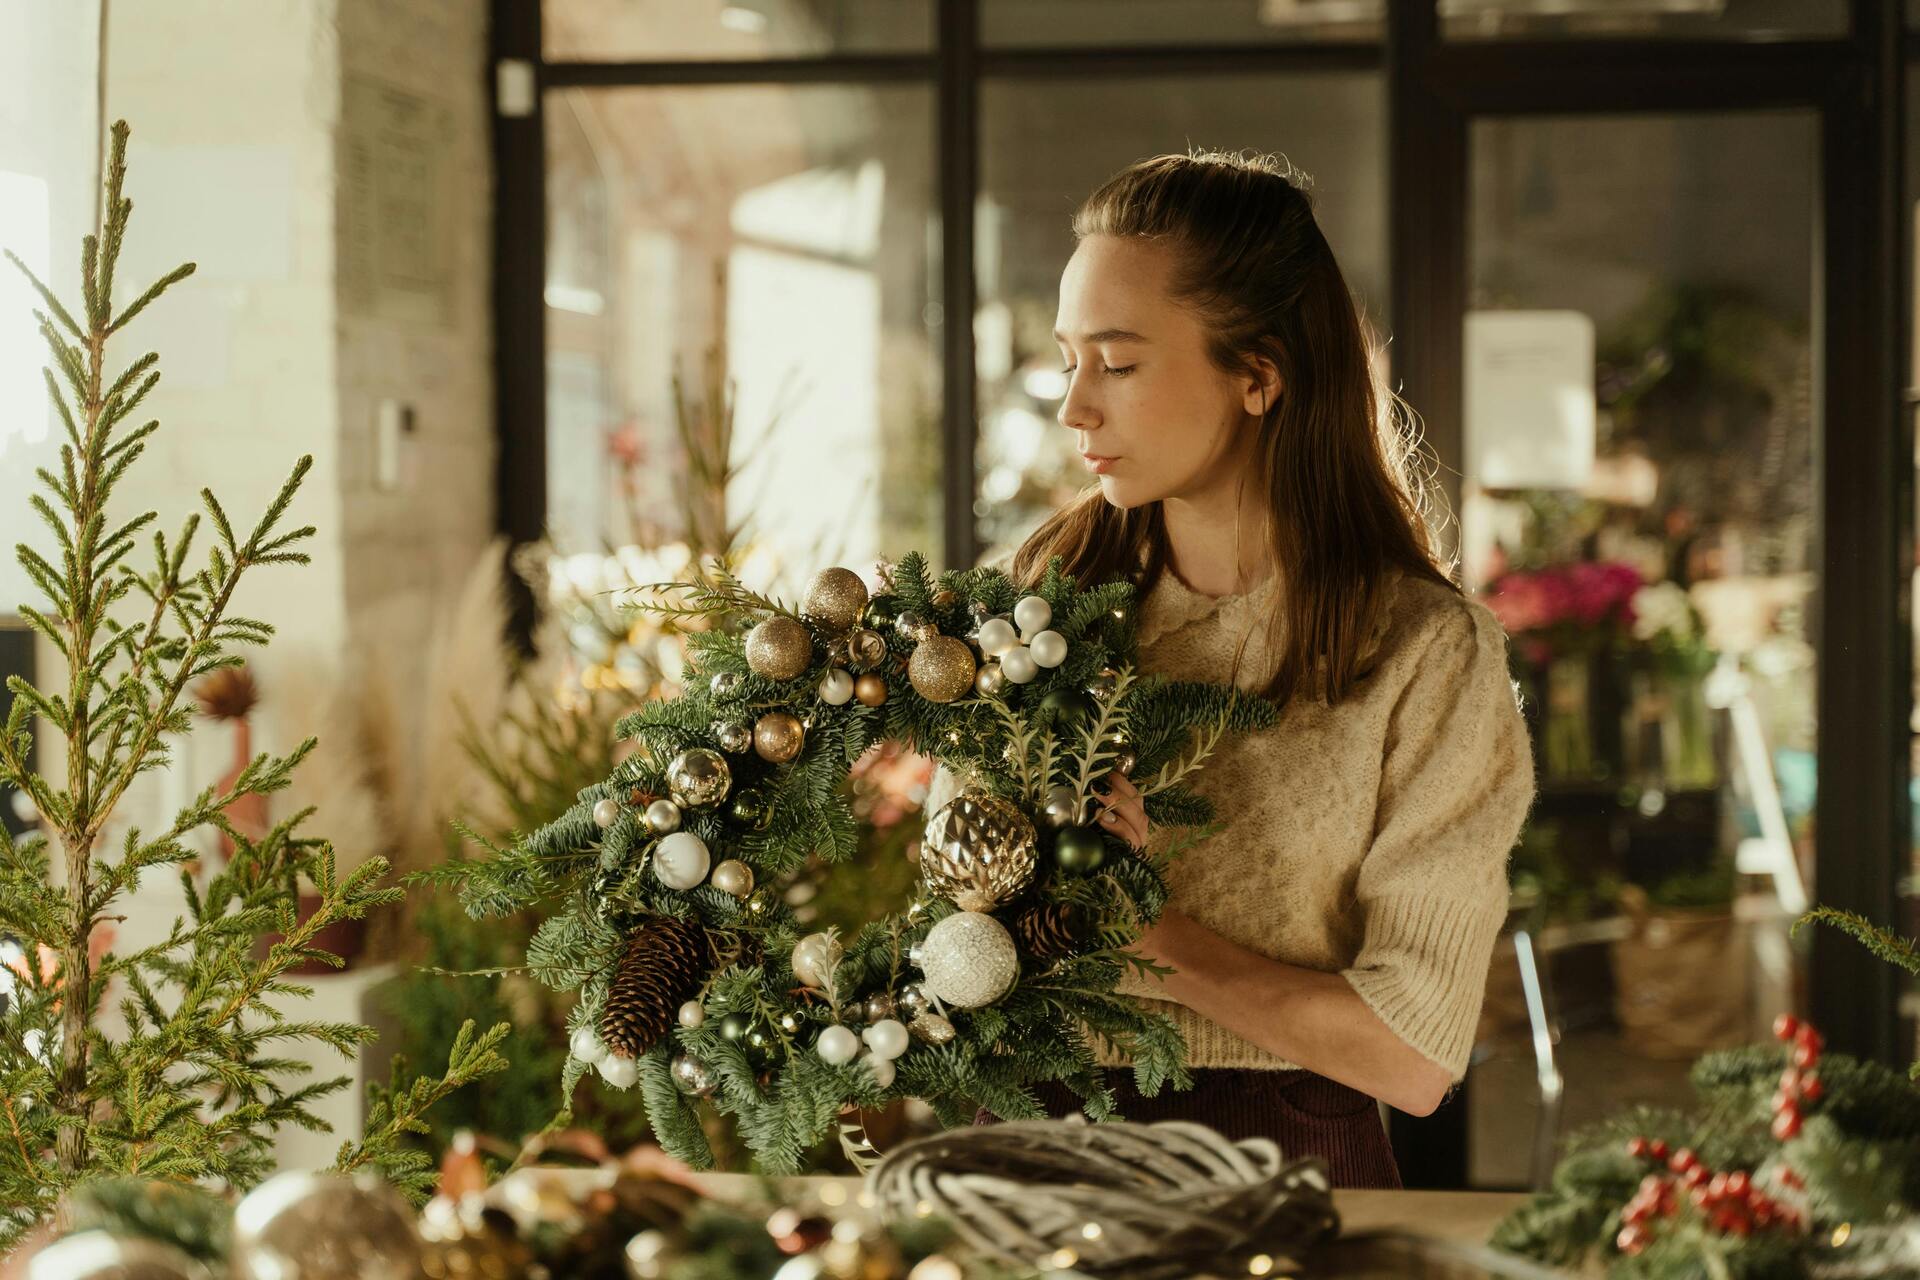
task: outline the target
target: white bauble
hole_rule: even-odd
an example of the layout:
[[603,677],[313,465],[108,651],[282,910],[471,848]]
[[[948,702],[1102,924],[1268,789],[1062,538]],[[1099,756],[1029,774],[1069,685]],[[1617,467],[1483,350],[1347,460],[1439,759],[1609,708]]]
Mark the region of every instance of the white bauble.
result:
[[638,1080],[638,1066],[635,1059],[610,1054],[597,1065],[596,1069],[607,1084],[620,1089],[631,1088]]
[[888,1018],[871,1024],[861,1035],[864,1042],[875,1057],[888,1060],[900,1057],[909,1047],[910,1037],[906,1026],[896,1019]]
[[590,1026],[582,1026],[572,1033],[569,1043],[571,1055],[576,1059],[591,1065],[596,1065],[608,1056],[609,1051],[594,1028]]
[[833,973],[843,956],[843,950],[837,939],[828,933],[820,932],[805,936],[796,943],[791,960],[791,966],[797,979],[806,986],[824,989],[831,981]]
[[698,836],[690,832],[678,831],[661,838],[653,856],[653,871],[662,883],[671,889],[686,890],[697,886],[705,880],[711,864],[708,848]]
[[679,806],[669,799],[661,798],[653,801],[645,812],[645,821],[649,830],[657,835],[666,835],[678,830],[682,824],[683,815]]
[[831,1065],[842,1065],[853,1060],[859,1051],[860,1041],[853,1031],[844,1026],[834,1025],[826,1028],[821,1032],[816,1043],[816,1051],[821,1059]]
[[1031,637],[1048,626],[1052,618],[1051,606],[1042,596],[1029,595],[1017,602],[1013,612],[1013,618],[1022,636]]
[[980,625],[976,638],[983,652],[989,656],[998,656],[1020,644],[1019,636],[1011,623],[999,618],[991,618]]
[[597,826],[606,829],[614,825],[620,817],[621,809],[618,801],[611,798],[603,798],[595,803],[592,810],[592,817]]
[[1032,637],[1028,644],[1029,651],[1035,663],[1044,668],[1056,668],[1064,662],[1068,654],[1068,642],[1058,631],[1045,630]]
[[704,1024],[705,1016],[704,1008],[698,1000],[690,1000],[683,1003],[678,1010],[677,1018],[680,1026],[695,1030]]
[[1038,676],[1039,666],[1031,650],[1023,645],[1018,645],[1000,655],[1001,669],[1007,678],[1014,683],[1023,685],[1032,681]]
[[919,963],[925,976],[925,990],[948,1003],[963,1008],[977,1008],[993,1003],[1008,992],[1018,975],[1018,955],[1013,939],[999,920],[985,913],[960,911],[942,920],[931,929],[919,949]]
[[835,668],[829,670],[821,680],[817,690],[819,698],[827,704],[837,706],[846,704],[854,695],[855,682],[851,674],[843,669]]
[[890,1088],[896,1076],[896,1066],[892,1060],[869,1052],[860,1059],[866,1063],[880,1088]]

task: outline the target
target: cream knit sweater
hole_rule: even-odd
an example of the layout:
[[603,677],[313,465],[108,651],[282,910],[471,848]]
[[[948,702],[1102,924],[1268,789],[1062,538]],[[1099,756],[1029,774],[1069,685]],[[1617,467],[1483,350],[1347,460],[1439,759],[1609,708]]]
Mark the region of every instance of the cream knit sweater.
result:
[[[1506,663],[1506,636],[1489,610],[1434,583],[1393,573],[1388,606],[1367,645],[1371,670],[1338,706],[1296,699],[1267,730],[1227,738],[1197,776],[1195,789],[1213,800],[1224,829],[1178,858],[1168,872],[1171,905],[1227,938],[1288,964],[1344,975],[1368,1006],[1401,1038],[1460,1080],[1466,1070],[1495,940],[1508,914],[1507,862],[1534,796],[1531,749]],[[1168,569],[1140,605],[1140,669],[1173,678],[1227,683],[1242,638],[1239,687],[1258,690],[1273,667],[1262,624],[1273,603],[1274,576],[1248,593],[1213,598],[1196,593]],[[1294,1066],[1165,996],[1160,982],[1128,972],[1119,989],[1172,1016],[1186,1038],[1191,1066],[1282,1069]],[[952,796],[960,781],[942,766],[929,789],[929,815]],[[1126,1065],[1096,1038],[1103,1065]]]

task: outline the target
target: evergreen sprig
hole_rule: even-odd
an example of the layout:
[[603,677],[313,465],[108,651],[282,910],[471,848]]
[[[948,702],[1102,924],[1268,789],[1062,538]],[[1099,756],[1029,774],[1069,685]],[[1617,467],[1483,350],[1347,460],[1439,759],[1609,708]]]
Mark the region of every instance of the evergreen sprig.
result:
[[[637,747],[600,780],[582,785],[570,809],[500,848],[446,869],[477,919],[537,908],[547,915],[525,950],[529,972],[554,989],[577,991],[568,1034],[600,1026],[623,943],[649,916],[670,915],[699,922],[712,952],[695,1026],[681,1024],[633,1062],[653,1130],[666,1150],[698,1168],[713,1164],[696,1102],[675,1088],[671,1064],[684,1054],[711,1070],[713,1106],[736,1119],[739,1135],[765,1172],[793,1172],[832,1134],[846,1105],[876,1106],[895,1095],[922,1097],[946,1124],[966,1123],[982,1104],[1007,1117],[1039,1114],[1032,1084],[1063,1080],[1083,1096],[1090,1116],[1110,1117],[1116,1102],[1096,1066],[1101,1046],[1129,1055],[1143,1091],[1191,1085],[1175,1024],[1114,990],[1127,971],[1165,972],[1132,949],[1166,904],[1165,856],[1142,855],[1097,829],[1104,865],[1070,871],[1053,863],[1054,829],[1036,818],[1051,792],[1064,787],[1083,803],[1126,748],[1136,755],[1136,776],[1158,779],[1147,811],[1160,825],[1199,825],[1176,850],[1213,831],[1211,806],[1189,783],[1225,734],[1271,725],[1273,705],[1235,689],[1136,673],[1133,586],[1126,581],[1079,585],[1054,558],[1035,585],[988,567],[934,573],[917,551],[891,565],[859,624],[878,632],[886,651],[862,671],[886,682],[883,703],[827,702],[819,683],[849,642],[807,608],[794,609],[742,585],[723,562],[688,582],[649,588],[680,603],[641,605],[689,625],[685,689],[634,710],[615,729]],[[805,930],[778,887],[813,864],[845,862],[859,851],[858,828],[842,784],[863,754],[888,739],[936,759],[1035,818],[1040,868],[1032,886],[996,911],[1070,901],[1085,929],[1067,955],[1023,958],[1020,980],[994,1005],[944,1011],[957,1033],[947,1042],[916,1040],[884,1088],[866,1059],[833,1066],[813,1050],[818,1035],[877,995],[898,998],[919,980],[912,952],[956,906],[926,894],[843,938],[844,958],[821,989],[798,982],[789,958]],[[742,900],[706,884],[671,890],[651,871],[658,836],[643,818],[649,802],[673,795],[672,763],[683,751],[716,749],[716,725],[747,722],[778,710],[804,719],[805,745],[796,759],[776,765],[749,751],[727,757],[731,788],[721,803],[677,805],[679,831],[699,837],[712,858],[745,861],[759,887]],[[1008,614],[1029,593],[1045,599],[1068,656],[1026,684],[987,685],[946,703],[923,697],[907,676],[917,626],[895,626],[908,613],[946,636],[970,636],[984,617]],[[789,680],[756,673],[745,657],[745,626],[774,615],[799,620],[814,643],[808,670]],[[562,1073],[563,1108],[591,1067],[572,1057]]]
[[[287,513],[312,461],[303,457],[253,524],[238,527],[209,489],[173,538],[152,526],[154,513],[119,519],[112,500],[159,424],[127,425],[160,378],[151,352],[113,374],[107,342],[194,268],[170,271],[115,314],[115,271],[133,203],[123,194],[127,125],[113,125],[102,232],[83,241],[80,319],[12,254],[45,308],[35,314],[52,359],[45,378],[65,433],[57,471],[39,470],[42,492],[27,499],[54,539],[52,557],[21,543],[15,557],[46,602],[19,612],[66,662],[65,685],[46,689],[9,676],[12,704],[0,736],[0,780],[28,798],[39,829],[18,838],[0,829],[0,933],[18,949],[11,994],[0,1023],[0,1251],[49,1212],[64,1193],[102,1175],[245,1188],[271,1170],[273,1133],[281,1126],[325,1127],[312,1106],[347,1080],[313,1080],[289,1047],[316,1043],[350,1056],[373,1038],[370,1027],[291,1016],[282,1006],[312,993],[290,976],[306,962],[342,963],[316,943],[329,923],[360,918],[400,897],[378,857],[340,877],[327,842],[300,833],[306,810],[252,836],[229,817],[239,799],[282,791],[314,742],[252,759],[228,788],[207,787],[156,834],[131,828],[110,848],[107,825],[136,777],[172,764],[172,739],[191,730],[190,684],[243,660],[237,649],[266,644],[273,627],[229,611],[240,580],[265,565],[305,564],[312,527],[287,528]],[[406,1173],[396,1142],[431,1100],[493,1068],[492,1034],[459,1046],[444,1078],[414,1083],[354,1150],[358,1161]],[[158,943],[124,954],[101,949],[99,932],[145,873],[177,868],[187,907]],[[235,852],[204,884],[182,866],[196,856],[188,837],[209,828],[225,834]],[[299,880],[313,884],[318,907],[302,919],[297,912]],[[116,991],[122,1028],[102,1028],[103,1003]],[[62,757],[50,774],[33,767],[37,728],[42,751]],[[213,532],[201,561],[191,561],[203,519]],[[144,539],[152,551],[146,569],[135,558]]]

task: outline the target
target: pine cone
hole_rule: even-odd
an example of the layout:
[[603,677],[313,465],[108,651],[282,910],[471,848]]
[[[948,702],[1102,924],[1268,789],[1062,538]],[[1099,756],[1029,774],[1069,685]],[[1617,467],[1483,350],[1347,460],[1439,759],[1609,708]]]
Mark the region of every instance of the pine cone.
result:
[[1035,958],[1045,960],[1059,959],[1077,949],[1080,936],[1084,933],[1086,925],[1084,909],[1077,904],[1042,902],[1027,909],[1015,918],[1013,931],[1020,944]]
[[707,968],[708,948],[703,928],[696,923],[668,916],[654,916],[637,926],[630,935],[615,974],[599,1026],[602,1041],[615,1055],[638,1058],[665,1037],[676,1019],[678,1008],[698,990]]

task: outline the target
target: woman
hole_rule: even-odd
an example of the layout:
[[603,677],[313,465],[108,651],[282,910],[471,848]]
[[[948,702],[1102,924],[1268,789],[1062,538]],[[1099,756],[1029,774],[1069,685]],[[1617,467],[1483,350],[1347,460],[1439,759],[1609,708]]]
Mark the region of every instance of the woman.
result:
[[[1530,746],[1506,666],[1506,637],[1486,608],[1462,597],[1434,556],[1390,392],[1377,382],[1367,335],[1306,195],[1281,160],[1210,153],[1162,156],[1127,168],[1090,197],[1074,219],[1077,247],[1062,276],[1056,334],[1069,383],[1058,414],[1099,484],[1046,521],[1012,557],[1011,573],[1031,582],[1055,554],[1083,584],[1130,573],[1138,584],[1140,668],[1174,678],[1232,682],[1275,699],[1282,712],[1272,728],[1227,742],[1198,776],[1226,826],[1170,867],[1170,905],[1137,949],[1174,972],[1162,980],[1129,974],[1120,988],[1172,1017],[1185,1036],[1196,1088],[1140,1098],[1123,1057],[1096,1041],[1096,1053],[1129,1120],[1196,1119],[1235,1137],[1264,1133],[1290,1153],[1326,1156],[1336,1186],[1400,1185],[1376,1100],[1416,1115],[1430,1114],[1465,1072],[1495,939],[1507,914],[1506,862],[1534,795]],[[1100,821],[1138,848],[1155,839],[1132,781],[1109,774]],[[1051,1115],[1078,1110],[1076,1095],[1054,1083],[1037,1089]],[[943,771],[929,805],[941,803],[957,782]]]

